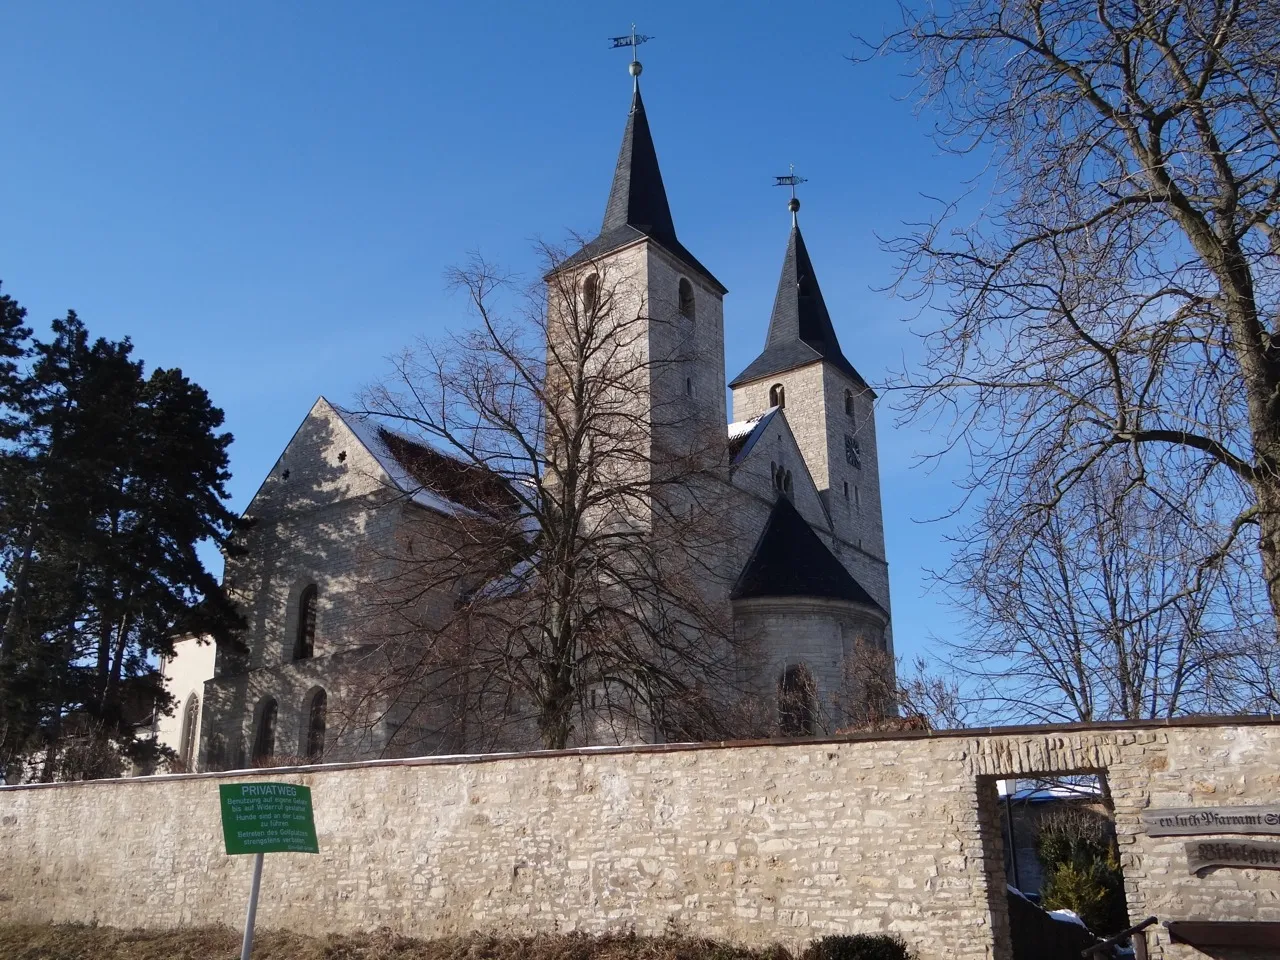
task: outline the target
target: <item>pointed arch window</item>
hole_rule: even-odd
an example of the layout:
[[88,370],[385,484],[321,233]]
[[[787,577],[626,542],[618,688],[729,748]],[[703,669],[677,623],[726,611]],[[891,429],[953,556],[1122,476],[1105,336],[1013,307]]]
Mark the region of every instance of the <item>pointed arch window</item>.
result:
[[179,758],[184,772],[193,772],[194,768],[195,750],[198,734],[198,725],[200,702],[197,696],[194,692],[189,695],[183,710],[179,754]]
[[306,714],[307,721],[303,755],[311,762],[320,762],[324,756],[327,712],[327,694],[322,688],[315,690],[308,703]]
[[599,296],[599,278],[597,274],[593,273],[584,280],[582,287],[582,297],[584,307],[588,314],[594,311],[597,307]]
[[692,285],[687,278],[681,278],[678,287],[678,293],[679,313],[684,317],[691,320],[695,318],[695,299]]
[[771,474],[773,486],[776,491],[790,498],[792,493],[792,475],[790,470],[775,462],[771,462]]
[[262,701],[257,712],[257,719],[252,756],[253,762],[258,763],[268,760],[274,756],[278,707],[277,700],[269,697]]
[[772,386],[769,393],[770,406],[781,408],[785,406],[785,389],[783,384],[779,383]]
[[804,665],[790,665],[785,668],[779,682],[778,704],[780,732],[788,736],[812,736],[816,729],[816,688],[811,674]]
[[303,590],[298,602],[298,615],[294,651],[294,660],[311,659],[314,655],[314,644],[316,628],[316,613],[318,594],[318,587],[312,583]]

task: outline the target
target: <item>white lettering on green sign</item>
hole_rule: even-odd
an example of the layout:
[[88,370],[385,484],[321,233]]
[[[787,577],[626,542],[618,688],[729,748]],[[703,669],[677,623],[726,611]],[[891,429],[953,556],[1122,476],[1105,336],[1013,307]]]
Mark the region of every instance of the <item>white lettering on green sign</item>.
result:
[[297,852],[318,853],[318,848],[309,787],[288,784],[255,783],[251,784],[224,784],[219,787],[225,848],[228,854],[279,852]]

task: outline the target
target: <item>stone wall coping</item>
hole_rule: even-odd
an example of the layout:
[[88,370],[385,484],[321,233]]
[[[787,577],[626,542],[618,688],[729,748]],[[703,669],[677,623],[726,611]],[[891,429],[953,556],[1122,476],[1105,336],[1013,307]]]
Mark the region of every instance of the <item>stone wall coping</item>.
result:
[[206,772],[28,784],[0,785],[0,793],[27,790],[130,784],[163,784],[183,780],[218,780],[283,776],[342,770],[387,767],[470,765],[516,760],[547,759],[635,754],[640,755],[768,747],[822,747],[852,743],[931,739],[964,739],[995,737],[1101,733],[1211,727],[1280,726],[1280,717],[1273,715],[1238,715],[1213,717],[1193,716],[1157,720],[993,726],[936,730],[866,731],[821,738],[788,738],[583,747],[553,750],[443,755]]

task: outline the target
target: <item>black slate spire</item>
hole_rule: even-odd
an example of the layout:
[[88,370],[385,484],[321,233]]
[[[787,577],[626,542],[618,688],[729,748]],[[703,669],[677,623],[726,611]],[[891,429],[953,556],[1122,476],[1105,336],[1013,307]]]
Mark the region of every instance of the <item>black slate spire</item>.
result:
[[601,231],[602,236],[623,227],[631,226],[664,245],[678,245],[674,226],[641,94],[636,86],[621,145]]
[[677,237],[643,101],[637,83],[626,123],[600,234],[565,262],[565,267],[603,255],[643,238],[651,240],[708,280],[723,294],[727,289],[680,243]]
[[730,383],[731,387],[797,368],[821,360],[827,361],[863,387],[867,385],[842,352],[798,224],[793,221],[773,309],[765,347],[762,353]]

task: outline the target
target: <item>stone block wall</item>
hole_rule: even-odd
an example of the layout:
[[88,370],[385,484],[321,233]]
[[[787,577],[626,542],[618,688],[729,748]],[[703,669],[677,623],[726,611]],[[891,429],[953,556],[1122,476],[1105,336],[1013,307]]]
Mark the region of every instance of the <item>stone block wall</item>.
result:
[[[1224,868],[1202,878],[1186,875],[1181,838],[1150,838],[1139,828],[1139,812],[1149,806],[1270,803],[1280,778],[1280,724],[1203,721],[1171,724],[1032,729],[821,741],[590,750],[563,753],[378,762],[359,765],[0,788],[0,920],[163,926],[241,921],[250,878],[251,860],[222,853],[216,785],[245,778],[304,782],[312,787],[321,854],[267,856],[259,923],[316,932],[389,927],[429,937],[473,930],[497,932],[634,930],[646,934],[673,928],[755,944],[779,941],[794,947],[824,933],[893,931],[912,943],[923,960],[1009,957],[994,779],[1050,773],[1105,771],[1113,791],[1131,918],[1279,919],[1280,872]],[[1155,931],[1152,957],[1178,960],[1198,955]]]

